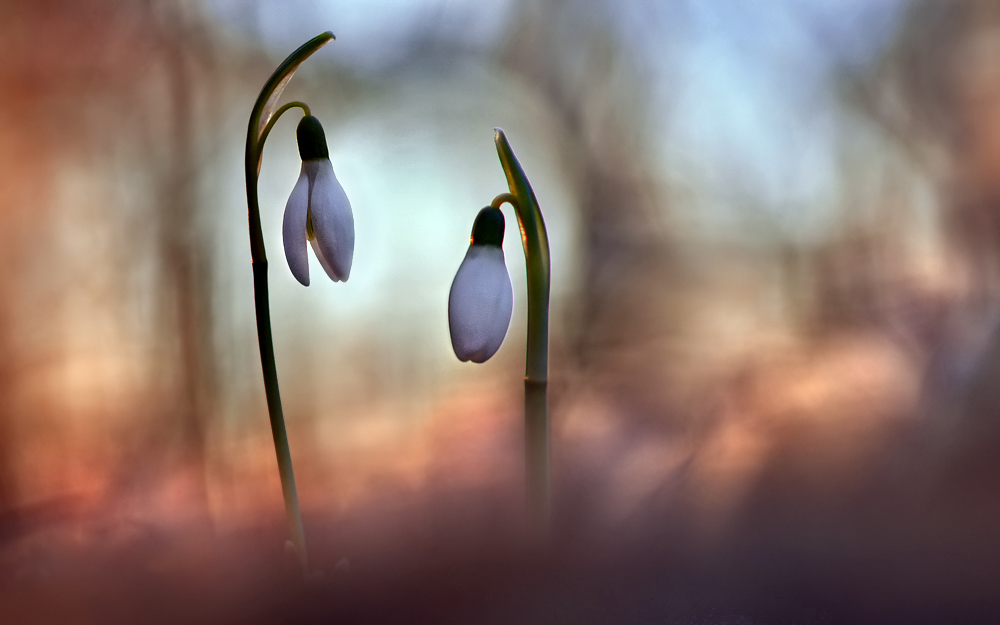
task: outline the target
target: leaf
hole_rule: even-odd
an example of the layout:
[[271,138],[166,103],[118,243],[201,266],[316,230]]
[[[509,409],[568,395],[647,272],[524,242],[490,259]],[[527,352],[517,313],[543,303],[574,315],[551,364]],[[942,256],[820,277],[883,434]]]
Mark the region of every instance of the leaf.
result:
[[288,56],[282,64],[275,70],[262,89],[254,106],[251,118],[252,139],[255,147],[260,138],[261,133],[275,111],[280,97],[285,87],[298,67],[310,56],[320,48],[335,38],[332,32],[327,31],[315,37],[304,44]]

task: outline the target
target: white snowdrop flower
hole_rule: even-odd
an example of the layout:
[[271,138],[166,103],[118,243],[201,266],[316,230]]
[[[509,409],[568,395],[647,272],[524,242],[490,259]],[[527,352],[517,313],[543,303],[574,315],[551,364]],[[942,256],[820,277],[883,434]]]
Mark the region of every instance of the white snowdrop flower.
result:
[[504,216],[498,208],[486,207],[481,210],[474,223],[470,246],[452,284],[449,299],[449,323],[453,348],[459,360],[481,363],[493,356],[499,348],[506,334],[512,314],[513,300],[512,284],[506,267],[502,247],[504,231]]
[[293,276],[306,287],[310,282],[306,240],[310,243],[317,258],[329,277],[334,281],[347,281],[351,271],[355,239],[353,214],[349,201],[332,168],[324,132],[318,120],[311,115],[303,117],[297,128],[298,147],[302,161],[301,172],[286,205],[283,221],[283,241],[286,259]]

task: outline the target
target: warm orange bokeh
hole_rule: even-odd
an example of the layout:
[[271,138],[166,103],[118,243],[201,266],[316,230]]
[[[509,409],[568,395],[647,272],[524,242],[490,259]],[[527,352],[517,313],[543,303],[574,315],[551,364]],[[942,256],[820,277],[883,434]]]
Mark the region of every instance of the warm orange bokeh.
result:
[[[326,581],[304,590],[283,567],[284,511],[261,382],[253,315],[242,167],[245,116],[262,82],[287,51],[270,3],[65,1],[11,0],[0,11],[0,610],[18,622],[273,622],[288,612],[309,623],[331,616],[439,622],[541,622],[681,622],[709,613],[763,623],[816,606],[818,622],[891,622],[986,613],[993,590],[983,578],[1000,546],[999,462],[1000,142],[1000,14],[984,0],[900,2],[889,18],[847,2],[837,8],[645,2],[513,2],[497,28],[484,28],[474,3],[453,3],[423,20],[397,17],[371,45],[407,50],[386,62],[357,63],[355,9],[341,8],[346,30],[297,74],[286,97],[307,100],[328,129],[332,159],[357,213],[358,245],[350,283],[301,288],[289,277],[279,242],[280,211],[298,167],[288,119],[274,127],[260,172],[279,377],[312,560]],[[490,138],[503,125],[536,190],[553,242],[551,389],[554,535],[543,549],[525,519],[521,377],[524,343],[523,262],[512,218],[504,245],[515,288],[514,321],[499,355],[483,366],[461,365],[447,350],[446,296],[476,210],[505,188]],[[302,4],[286,30],[315,29],[324,7]]]

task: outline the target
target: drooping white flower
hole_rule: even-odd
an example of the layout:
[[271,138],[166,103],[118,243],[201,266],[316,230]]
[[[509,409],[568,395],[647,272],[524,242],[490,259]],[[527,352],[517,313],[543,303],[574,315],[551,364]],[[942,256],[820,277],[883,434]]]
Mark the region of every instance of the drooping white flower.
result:
[[293,276],[306,287],[310,282],[306,240],[310,243],[317,258],[327,274],[334,281],[345,281],[349,278],[353,257],[355,238],[353,215],[349,201],[333,170],[322,126],[315,117],[305,115],[298,125],[297,136],[302,165],[300,175],[285,207],[282,232],[286,259]]
[[496,353],[503,341],[511,319],[513,303],[512,285],[505,263],[502,247],[504,228],[503,214],[498,208],[486,207],[480,211],[473,228],[471,244],[452,284],[449,299],[449,322],[452,344],[456,355],[461,361],[484,362]]

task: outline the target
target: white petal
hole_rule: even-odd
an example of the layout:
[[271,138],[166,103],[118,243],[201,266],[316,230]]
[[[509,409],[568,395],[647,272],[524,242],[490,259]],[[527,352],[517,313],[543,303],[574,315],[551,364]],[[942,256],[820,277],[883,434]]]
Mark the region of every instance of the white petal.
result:
[[457,273],[451,288],[449,299],[449,320],[453,349],[460,360],[482,363],[495,354],[503,341],[511,319],[513,301],[512,284],[505,264],[502,248],[490,245],[471,245]]
[[309,278],[308,259],[306,241],[306,226],[308,210],[309,182],[304,162],[300,175],[291,193],[285,208],[282,227],[284,251],[291,272],[296,279],[305,286],[309,285]]
[[333,170],[332,165],[328,159],[318,159],[304,162],[303,166],[312,168],[311,175],[312,181],[309,199],[309,207],[313,230],[315,237],[311,242],[317,257],[331,279],[335,281],[346,281],[349,277],[352,265],[355,240],[353,215],[349,201]]

